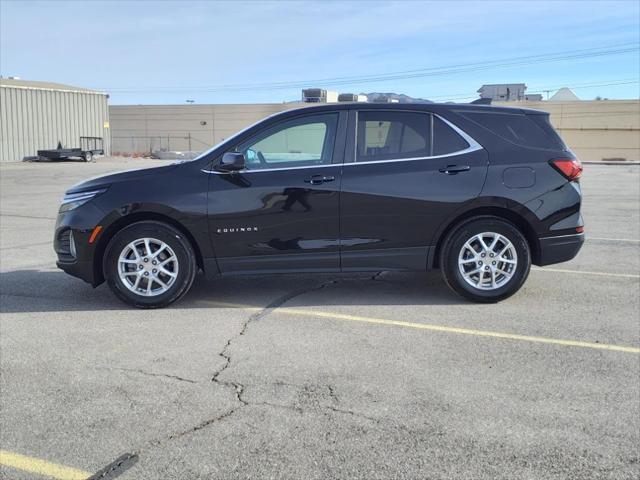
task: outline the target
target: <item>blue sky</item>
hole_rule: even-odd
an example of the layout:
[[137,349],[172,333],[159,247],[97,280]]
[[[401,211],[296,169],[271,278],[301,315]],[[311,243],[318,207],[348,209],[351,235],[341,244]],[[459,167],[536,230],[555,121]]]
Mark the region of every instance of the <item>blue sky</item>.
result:
[[[525,82],[530,92],[569,86],[582,98],[639,98],[640,1],[557,1],[314,2],[112,1],[50,1],[41,2],[0,0],[0,75],[33,80],[46,80],[109,91],[112,104],[179,104],[191,99],[198,103],[280,102],[298,99],[302,86],[330,88],[345,92],[391,91],[439,101],[475,99],[477,89],[484,83]],[[409,79],[404,73],[391,80],[363,81],[362,77],[474,63],[483,68],[464,67],[457,73],[446,67]],[[560,61],[535,63],[526,57],[554,54],[565,59]],[[490,67],[482,63],[507,59],[507,65]],[[350,77],[338,86],[334,80],[316,80]],[[291,83],[285,88],[273,88],[279,82]]]

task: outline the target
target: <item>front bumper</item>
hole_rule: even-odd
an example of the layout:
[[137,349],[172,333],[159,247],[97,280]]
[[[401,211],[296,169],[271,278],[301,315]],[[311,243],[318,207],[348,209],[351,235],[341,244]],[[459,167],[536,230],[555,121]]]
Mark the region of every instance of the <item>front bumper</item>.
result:
[[538,266],[544,266],[569,261],[575,257],[583,245],[585,237],[584,233],[574,234],[542,238],[539,241],[539,259]]
[[[71,211],[60,213],[57,218],[54,236],[53,246],[57,256],[56,266],[69,274],[85,281],[95,286],[99,283],[96,278],[94,266],[95,243],[89,243],[89,238],[95,226],[99,225],[104,216],[104,212],[90,202]],[[70,248],[72,241],[74,249]]]
[[96,284],[93,263],[92,261],[77,261],[65,262],[58,260],[55,265],[66,273],[83,280],[95,286]]

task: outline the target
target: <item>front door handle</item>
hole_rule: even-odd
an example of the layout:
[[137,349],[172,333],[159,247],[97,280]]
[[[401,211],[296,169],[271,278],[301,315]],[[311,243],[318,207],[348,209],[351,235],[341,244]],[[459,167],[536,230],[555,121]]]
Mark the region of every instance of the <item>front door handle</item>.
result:
[[314,175],[305,179],[304,180],[305,183],[309,183],[313,185],[318,185],[326,182],[330,182],[335,180],[335,177],[333,176]]
[[453,175],[458,173],[465,172],[470,170],[470,166],[464,165],[449,165],[445,167],[440,169],[439,170],[440,173],[444,173],[449,175]]

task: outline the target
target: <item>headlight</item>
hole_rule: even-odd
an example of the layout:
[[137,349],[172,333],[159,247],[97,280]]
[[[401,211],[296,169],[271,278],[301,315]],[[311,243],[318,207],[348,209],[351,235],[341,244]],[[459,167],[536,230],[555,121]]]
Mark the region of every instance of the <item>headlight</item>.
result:
[[97,190],[87,191],[77,193],[65,194],[60,207],[59,211],[60,213],[72,210],[86,203],[98,195],[105,192],[107,189],[101,189]]

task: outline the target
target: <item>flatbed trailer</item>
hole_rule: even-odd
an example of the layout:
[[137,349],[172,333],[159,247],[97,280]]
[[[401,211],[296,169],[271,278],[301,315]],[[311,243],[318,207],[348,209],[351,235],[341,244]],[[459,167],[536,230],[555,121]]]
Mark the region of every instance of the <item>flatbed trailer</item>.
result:
[[74,158],[79,158],[87,162],[93,160],[94,156],[104,154],[103,143],[103,137],[80,137],[80,147],[76,148],[63,148],[60,142],[57,147],[59,148],[47,150],[37,150],[37,156],[42,161],[62,161]]

